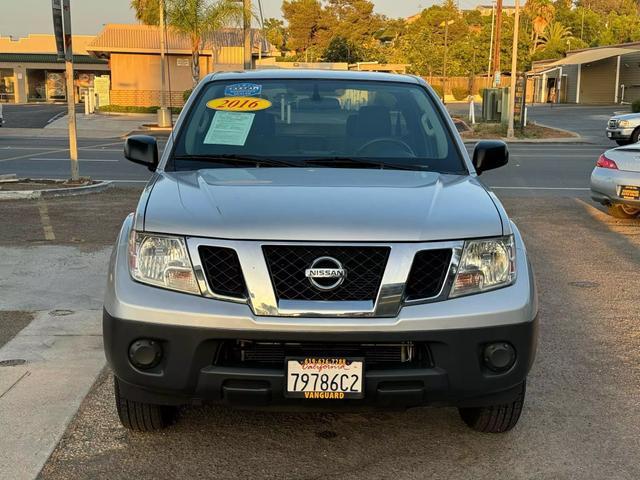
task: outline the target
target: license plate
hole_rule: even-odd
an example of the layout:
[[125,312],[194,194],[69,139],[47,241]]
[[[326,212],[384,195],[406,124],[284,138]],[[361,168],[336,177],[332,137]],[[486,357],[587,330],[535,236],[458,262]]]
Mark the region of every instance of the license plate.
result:
[[625,199],[634,200],[640,200],[640,186],[620,186],[620,197]]
[[611,133],[613,132],[607,132],[607,136],[610,138],[611,138],[613,134]]
[[289,397],[310,399],[333,400],[360,398],[364,398],[363,384],[364,358],[319,358],[315,357],[299,358],[288,357],[285,361],[287,382],[285,396]]

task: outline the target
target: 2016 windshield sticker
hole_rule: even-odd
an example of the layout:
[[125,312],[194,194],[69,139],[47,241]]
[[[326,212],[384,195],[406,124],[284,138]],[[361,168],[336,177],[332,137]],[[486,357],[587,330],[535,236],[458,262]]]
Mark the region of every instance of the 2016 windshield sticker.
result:
[[260,111],[268,108],[272,106],[271,102],[265,99],[250,97],[242,97],[224,97],[211,100],[206,103],[207,107],[216,110],[243,112]]
[[244,82],[245,83],[240,83],[229,85],[225,87],[224,93],[226,97],[237,96],[241,96],[243,97],[260,95],[262,91],[262,85]]
[[255,114],[251,113],[237,112],[217,111],[214,115],[208,131],[204,139],[204,144],[214,144],[225,145],[244,146],[254,120]]

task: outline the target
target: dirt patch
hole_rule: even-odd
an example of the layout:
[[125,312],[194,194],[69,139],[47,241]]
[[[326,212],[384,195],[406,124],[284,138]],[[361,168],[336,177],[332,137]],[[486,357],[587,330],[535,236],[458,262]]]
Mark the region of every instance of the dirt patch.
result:
[[[575,135],[567,131],[560,130],[531,123],[522,130],[514,129],[515,137],[519,139],[545,139],[568,138],[575,138]],[[470,127],[470,131],[462,131],[461,134],[464,139],[501,139],[507,137],[507,126],[500,123],[478,123]]]
[[63,181],[39,179],[38,180],[28,179],[4,180],[0,182],[0,191],[28,191],[37,190],[64,189],[76,187],[82,187],[96,184],[100,182],[93,181],[87,178],[82,178],[76,181],[68,180]]
[[[33,317],[32,313],[21,311],[0,311],[0,348],[9,341],[25,327],[30,323]],[[1,280],[0,282],[0,289],[1,287]]]

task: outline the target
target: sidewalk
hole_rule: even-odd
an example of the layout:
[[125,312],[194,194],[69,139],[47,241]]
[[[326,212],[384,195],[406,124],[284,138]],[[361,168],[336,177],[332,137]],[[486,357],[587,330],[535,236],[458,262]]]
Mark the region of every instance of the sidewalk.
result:
[[[122,137],[134,131],[143,129],[143,124],[151,124],[156,122],[156,114],[116,115],[104,115],[96,114],[90,115],[76,114],[78,138],[111,138]],[[0,128],[0,136],[29,137],[51,138],[56,137],[68,137],[68,120],[65,114],[43,128]]]

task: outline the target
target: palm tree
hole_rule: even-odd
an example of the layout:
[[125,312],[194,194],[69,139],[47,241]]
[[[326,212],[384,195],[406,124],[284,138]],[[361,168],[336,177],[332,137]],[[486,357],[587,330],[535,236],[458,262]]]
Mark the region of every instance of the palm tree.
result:
[[552,21],[555,13],[555,7],[551,0],[527,0],[524,9],[531,20],[531,53],[536,50],[540,38],[548,26]]
[[[165,0],[167,24],[175,31],[187,36],[190,41],[192,53],[192,78],[194,87],[198,82],[200,78],[199,56],[207,39],[213,43],[213,33],[229,25],[241,23],[244,17],[243,5],[236,0],[219,0],[213,3],[206,0]],[[136,18],[144,23],[157,25],[159,21],[159,0],[131,0],[131,7],[136,11]]]
[[554,22],[549,23],[549,24],[541,36],[539,42],[539,46],[544,49],[550,51],[566,51],[566,45],[574,38],[570,29],[558,22]]

